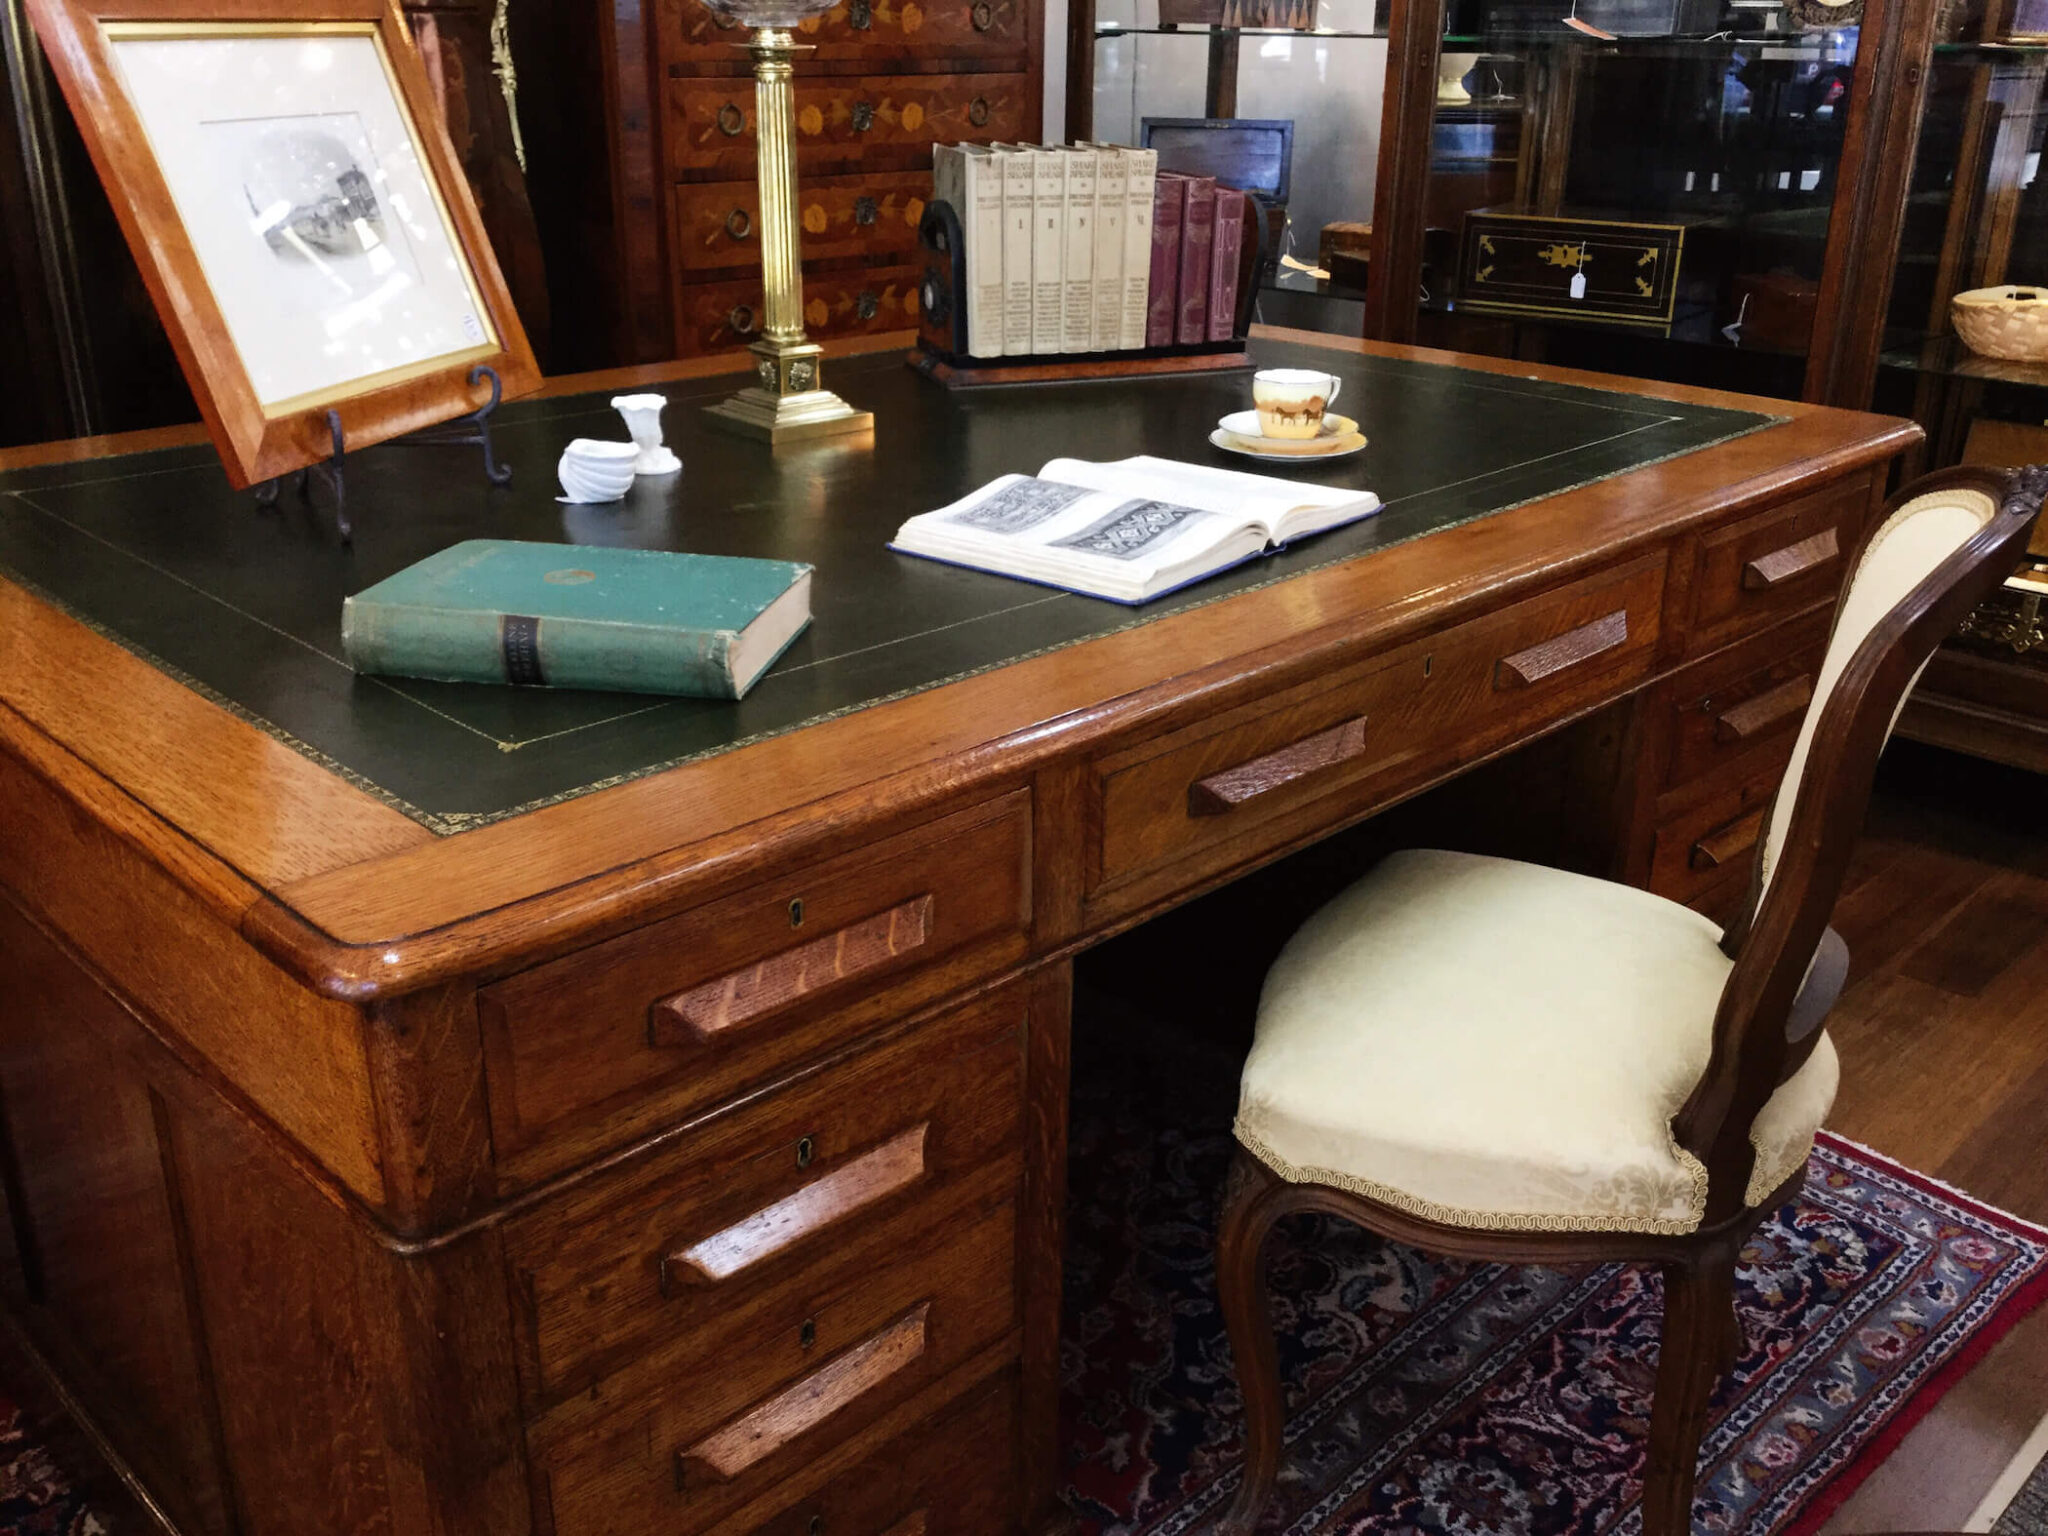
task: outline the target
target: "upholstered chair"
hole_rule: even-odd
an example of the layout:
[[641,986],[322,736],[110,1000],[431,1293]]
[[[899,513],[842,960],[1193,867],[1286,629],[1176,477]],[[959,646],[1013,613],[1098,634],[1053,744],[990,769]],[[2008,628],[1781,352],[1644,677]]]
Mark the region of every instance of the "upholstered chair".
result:
[[1642,1514],[1645,1536],[1689,1533],[1696,1464],[1712,1389],[1741,1346],[1733,1299],[1737,1253],[1761,1219],[1798,1191],[1806,1159],[1838,1085],[1838,1060],[1822,1024],[1847,974],[1847,952],[1828,922],[1865,810],[1878,757],[1912,681],[1940,641],[2019,562],[2048,484],[2048,470],[1955,469],[1921,479],[1887,504],[1852,559],[1814,696],[1760,838],[1745,906],[1725,933],[1698,912],[1632,887],[1510,860],[1424,850],[1395,853],[1317,912],[1293,935],[1267,976],[1241,1084],[1237,1142],[1218,1242],[1219,1286],[1247,1416],[1243,1485],[1222,1530],[1250,1532],[1268,1501],[1282,1460],[1283,1402],[1261,1259],[1276,1220],[1308,1209],[1339,1216],[1400,1242],[1454,1257],[1535,1264],[1628,1261],[1662,1266],[1666,1301]]

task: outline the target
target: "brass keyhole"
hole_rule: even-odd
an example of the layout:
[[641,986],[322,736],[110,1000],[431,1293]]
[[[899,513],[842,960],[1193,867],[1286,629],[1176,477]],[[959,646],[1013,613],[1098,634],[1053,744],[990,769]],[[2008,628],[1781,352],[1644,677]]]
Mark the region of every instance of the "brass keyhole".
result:
[[985,32],[991,28],[993,21],[992,6],[985,0],[973,5],[970,13],[971,23],[975,30]]
[[1426,655],[1423,670],[1425,678],[1431,676],[1433,668],[1433,655]]
[[856,311],[860,320],[865,321],[873,319],[879,311],[879,299],[872,291],[863,291],[856,296]]
[[823,1515],[813,1515],[808,1522],[807,1530],[808,1536],[821,1536],[823,1528]]
[[804,920],[804,906],[802,898],[798,898],[791,900],[788,907],[790,926],[794,928],[800,927]]
[[873,125],[875,108],[871,102],[859,101],[854,104],[851,110],[851,126],[856,133],[866,133]]
[[726,136],[738,136],[743,130],[745,123],[744,113],[736,104],[729,102],[722,105],[718,111],[716,120],[719,130]]
[[806,1319],[800,1324],[799,1335],[800,1347],[805,1350],[812,1348],[816,1341],[816,1326],[815,1319]]
[[872,197],[863,195],[857,199],[854,210],[854,215],[857,226],[864,227],[873,226],[878,216],[878,206]]
[[968,115],[971,124],[977,127],[985,126],[990,117],[990,108],[985,98],[977,97],[971,102]]
[[812,1163],[815,1153],[814,1139],[808,1135],[799,1139],[796,1148],[796,1162],[799,1169],[807,1169]]
[[725,222],[726,231],[731,238],[738,240],[747,238],[751,231],[751,216],[745,209],[735,208],[729,214]]
[[868,30],[872,24],[872,9],[870,0],[852,0],[849,10],[849,23],[855,30]]
[[731,329],[740,334],[750,333],[755,327],[756,321],[754,311],[747,305],[737,305],[729,312],[728,323]]

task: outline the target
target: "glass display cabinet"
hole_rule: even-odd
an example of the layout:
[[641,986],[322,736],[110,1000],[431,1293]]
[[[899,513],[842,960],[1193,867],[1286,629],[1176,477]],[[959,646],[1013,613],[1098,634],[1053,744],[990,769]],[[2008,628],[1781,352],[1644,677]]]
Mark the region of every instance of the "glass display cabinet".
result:
[[1852,25],[1790,30],[1781,8],[1673,0],[1459,0],[1441,45],[1424,191],[1416,339],[1434,345],[1786,396],[1801,393],[1840,176],[1860,30]]

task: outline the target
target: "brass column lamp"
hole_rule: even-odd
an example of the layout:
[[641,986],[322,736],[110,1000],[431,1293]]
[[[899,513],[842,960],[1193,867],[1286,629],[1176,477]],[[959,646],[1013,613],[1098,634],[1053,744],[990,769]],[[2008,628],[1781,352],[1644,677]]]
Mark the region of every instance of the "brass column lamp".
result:
[[828,10],[837,0],[709,0],[711,10],[753,29],[749,50],[755,63],[757,148],[765,323],[760,337],[750,345],[759,381],[706,411],[712,420],[728,429],[775,444],[872,429],[872,413],[856,409],[821,384],[822,347],[808,340],[804,327],[794,135],[793,58],[799,48],[790,29],[807,16]]

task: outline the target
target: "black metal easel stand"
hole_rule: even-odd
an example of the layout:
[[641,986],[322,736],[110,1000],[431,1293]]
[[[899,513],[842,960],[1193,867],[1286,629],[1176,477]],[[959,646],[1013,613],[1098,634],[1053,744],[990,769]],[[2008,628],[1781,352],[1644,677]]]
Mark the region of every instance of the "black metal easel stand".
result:
[[[470,371],[467,381],[470,387],[488,381],[490,398],[475,411],[442,426],[427,429],[390,441],[390,446],[427,447],[480,445],[486,479],[495,487],[510,484],[512,468],[496,459],[490,421],[502,398],[502,383],[496,371],[480,364]],[[311,503],[311,479],[317,471],[331,491],[337,532],[344,543],[352,542],[352,524],[347,511],[345,471],[345,437],[338,411],[330,409],[325,414],[332,442],[331,458],[295,472],[296,488],[301,501]],[[258,487],[255,494],[259,507],[276,507],[284,477],[274,478]]]

